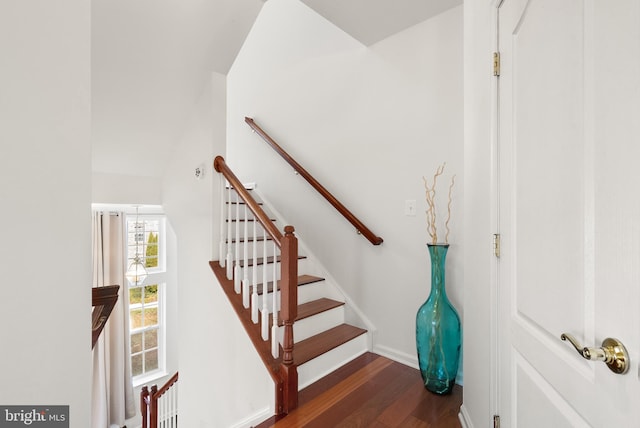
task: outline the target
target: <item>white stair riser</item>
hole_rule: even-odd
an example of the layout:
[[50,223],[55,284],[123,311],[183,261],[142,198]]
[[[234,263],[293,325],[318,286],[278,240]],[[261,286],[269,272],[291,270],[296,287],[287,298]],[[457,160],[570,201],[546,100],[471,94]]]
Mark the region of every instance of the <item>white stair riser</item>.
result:
[[[254,252],[253,241],[249,241],[249,242],[232,243],[232,251],[234,255],[238,251],[241,259],[244,258],[244,250],[245,244],[247,247],[247,254],[249,258],[254,257]],[[263,257],[264,253],[264,241],[256,241],[255,257]],[[267,242],[267,254],[272,256],[273,252],[273,241],[269,240]]]
[[[317,282],[298,287],[298,304],[306,303],[315,300],[319,299],[327,296],[323,289],[323,281]],[[269,308],[271,308],[271,303],[273,299],[271,292],[267,296],[267,303]],[[259,308],[262,308],[263,302],[263,295],[258,295],[258,304]],[[278,295],[278,302],[280,302],[281,297]]]
[[328,352],[317,357],[298,367],[298,388],[299,390],[322,378],[343,365],[368,351],[367,344],[367,332],[338,347]]
[[[256,224],[256,232],[254,235],[253,226],[253,221],[246,222],[246,224],[247,228],[245,232],[245,221],[238,222],[240,223],[232,222],[231,225],[231,238],[235,239],[239,237],[242,238],[252,238],[255,236],[262,237],[268,234],[261,228],[260,223]],[[224,233],[226,238],[230,238],[227,235],[229,229],[225,229]],[[236,231],[236,223],[239,227],[240,230]],[[225,223],[225,227],[229,227],[227,223]]]
[[[273,263],[269,263],[267,264],[262,264],[254,266],[249,266],[245,268],[241,268],[241,279],[244,279],[245,273],[244,271],[246,270],[250,284],[253,279],[253,270],[256,270],[256,274],[258,284],[261,284],[263,281],[263,271],[266,265],[268,281],[272,281],[273,271],[274,270]],[[298,270],[299,274],[307,273],[305,267],[308,260],[306,259],[299,259],[298,262]],[[276,262],[276,276],[279,280],[281,275],[281,269],[280,262]]]
[[294,342],[296,343],[344,323],[344,306],[340,306],[335,308],[295,322],[294,327]]

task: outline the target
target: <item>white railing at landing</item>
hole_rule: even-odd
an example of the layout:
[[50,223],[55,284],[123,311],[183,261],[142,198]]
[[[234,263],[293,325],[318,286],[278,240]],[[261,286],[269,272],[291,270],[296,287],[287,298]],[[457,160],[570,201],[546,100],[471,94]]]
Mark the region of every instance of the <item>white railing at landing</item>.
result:
[[146,386],[143,387],[140,394],[140,407],[142,418],[142,424],[141,428],[177,428],[178,410],[178,372],[169,379],[165,385],[158,389],[156,385],[152,385],[150,389]]
[[[277,292],[278,282],[280,278],[279,265],[276,261],[281,257],[281,250],[239,195],[227,181],[221,179],[220,246],[220,266],[226,269],[227,279],[233,280],[235,293],[242,295],[243,307],[251,309],[251,319],[254,324],[261,323],[261,338],[265,341],[271,340],[271,353],[274,358],[280,357],[280,336],[278,332],[278,312],[280,308],[280,293]],[[269,329],[269,314],[272,314],[271,335]],[[269,294],[269,283],[273,284],[273,292]],[[270,264],[266,263],[269,258],[273,258],[274,262]],[[260,302],[260,290],[262,295],[262,301]]]

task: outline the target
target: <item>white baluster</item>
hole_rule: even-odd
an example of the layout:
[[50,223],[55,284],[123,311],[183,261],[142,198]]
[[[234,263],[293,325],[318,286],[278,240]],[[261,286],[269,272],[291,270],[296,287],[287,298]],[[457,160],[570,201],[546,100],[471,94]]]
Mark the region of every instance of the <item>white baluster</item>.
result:
[[243,304],[244,308],[249,308],[250,304],[249,277],[248,262],[249,258],[248,255],[248,251],[249,245],[247,240],[248,234],[248,208],[246,204],[244,206],[244,232],[243,249],[244,253],[243,256],[244,262],[242,286]]
[[167,428],[170,428],[173,423],[173,385],[169,390],[167,396],[167,422],[165,422]]
[[163,397],[163,427],[165,427],[166,428],[167,424],[167,419],[168,410],[168,406],[169,408],[167,398],[164,394]]
[[272,327],[271,340],[272,348],[271,348],[273,357],[277,358],[279,354],[279,342],[277,333],[278,325],[278,312],[279,308],[278,301],[277,278],[277,273],[278,263],[276,263],[275,257],[278,251],[275,241],[274,240],[273,247],[274,260],[273,267],[273,291],[272,306],[273,304],[272,312],[273,316],[272,321],[273,322]]
[[157,419],[160,426],[161,428],[164,424],[163,425],[164,417],[164,411],[165,409],[163,396],[160,396],[157,401],[157,405],[158,415]]
[[173,423],[172,428],[177,428],[177,424],[178,406],[178,385],[177,383],[173,385],[175,389],[174,392],[174,399],[172,409],[173,407]]
[[240,202],[241,200],[239,195],[236,191],[236,214],[235,218],[236,228],[236,237],[235,256],[234,279],[234,290],[238,295],[241,291],[241,281],[242,269],[240,265],[240,260],[241,256],[240,249]]
[[219,254],[219,264],[223,269],[226,265],[225,261],[226,255],[226,240],[225,215],[225,182],[224,177],[220,174],[220,214],[220,231]]
[[252,285],[251,308],[251,313],[252,321],[254,324],[258,322],[258,315],[259,311],[258,304],[257,277],[257,225],[258,221],[254,216],[253,229],[253,236],[252,267]]
[[168,408],[167,398],[166,394],[164,394],[161,399],[162,403],[162,417],[161,419],[162,423],[162,427],[166,428],[167,420],[167,406]]
[[226,265],[226,269],[227,279],[230,280],[233,278],[233,266],[232,243],[232,200],[231,191],[232,189],[230,184],[228,184],[228,195],[227,199],[228,203],[227,208],[227,240]]
[[267,245],[266,234],[263,243],[263,263],[262,267],[263,287],[263,310],[262,308],[261,331],[263,340],[268,340],[269,335],[268,314],[269,316],[268,305],[268,279],[267,256]]
[[171,387],[168,391],[166,399],[166,407],[165,428],[169,428],[171,424],[172,412],[172,389]]

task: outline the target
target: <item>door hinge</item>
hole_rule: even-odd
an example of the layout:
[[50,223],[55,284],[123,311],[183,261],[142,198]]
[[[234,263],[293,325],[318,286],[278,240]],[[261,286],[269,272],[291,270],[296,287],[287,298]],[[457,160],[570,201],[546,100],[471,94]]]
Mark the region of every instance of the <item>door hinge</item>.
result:
[[498,52],[494,52],[493,55],[493,75],[496,76],[500,76],[500,53]]
[[500,249],[501,239],[500,234],[494,234],[493,237],[493,243],[494,255],[499,258],[500,257],[500,253],[501,247]]
[[500,428],[500,416],[498,415],[494,415],[493,418],[493,428]]

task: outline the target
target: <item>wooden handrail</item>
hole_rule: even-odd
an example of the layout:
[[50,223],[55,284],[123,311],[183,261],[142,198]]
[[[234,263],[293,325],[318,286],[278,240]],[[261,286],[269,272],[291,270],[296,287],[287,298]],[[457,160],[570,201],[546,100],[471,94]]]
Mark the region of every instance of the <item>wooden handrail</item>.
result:
[[217,156],[214,160],[214,169],[225,177],[231,186],[241,197],[246,203],[248,207],[274,240],[278,247],[281,247],[282,234],[277,228],[255,200],[245,188],[241,181],[238,179],[228,166],[222,156]]
[[222,156],[216,156],[214,163],[214,169],[224,177],[250,210],[258,221],[280,249],[280,257],[281,273],[279,281],[274,279],[274,292],[277,292],[277,282],[280,283],[280,293],[281,305],[280,314],[284,328],[282,348],[282,356],[277,358],[272,356],[269,344],[262,339],[259,329],[256,330],[250,314],[246,311],[241,299],[234,299],[235,293],[232,281],[229,287],[225,287],[226,275],[217,262],[210,262],[210,264],[249,336],[274,381],[276,389],[276,414],[287,414],[298,406],[298,379],[297,368],[294,362],[293,324],[297,315],[298,245],[293,226],[285,226],[283,235],[229,167]]
[[178,381],[179,376],[179,372],[176,372],[161,388],[157,390],[158,391],[154,394],[154,398],[156,399],[160,397],[174,384]]
[[335,197],[295,160],[264,131],[256,124],[252,118],[245,117],[245,122],[284,159],[300,175],[315,189],[341,214],[355,227],[359,234],[361,234],[374,245],[379,245],[383,242],[382,238],[376,235],[368,228],[352,213]]

